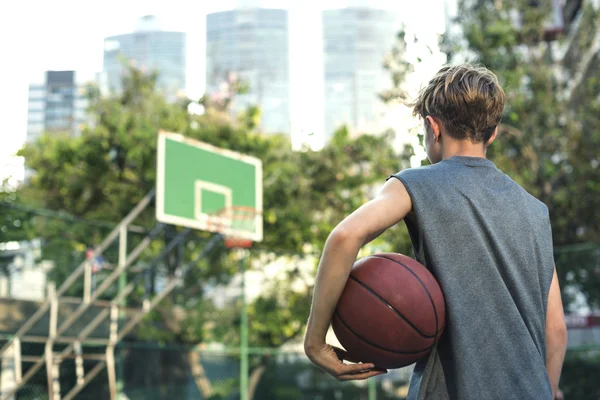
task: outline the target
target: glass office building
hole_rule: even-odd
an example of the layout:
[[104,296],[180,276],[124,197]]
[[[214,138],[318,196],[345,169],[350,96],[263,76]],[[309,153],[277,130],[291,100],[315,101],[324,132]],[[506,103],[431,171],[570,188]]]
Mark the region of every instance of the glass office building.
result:
[[325,93],[325,132],[326,138],[330,137],[336,129],[345,124],[352,130],[363,130],[376,129],[377,121],[385,107],[376,94],[391,86],[391,79],[388,72],[382,68],[384,55],[391,50],[401,25],[397,14],[390,11],[361,7],[350,7],[345,9],[326,10],[322,12],[324,77]]
[[81,131],[82,125],[88,122],[86,111],[88,104],[86,93],[86,84],[98,80],[100,75],[94,74],[87,75],[73,71],[46,71],[41,78],[31,83],[29,87],[28,99],[27,142],[34,142],[42,133],[53,134],[65,134],[71,136],[77,136]]
[[134,32],[109,37],[104,40],[104,54],[103,69],[106,76],[108,89],[114,91],[120,91],[123,72],[123,63],[132,63],[137,68],[148,71],[153,70],[158,71],[159,75],[157,86],[169,99],[174,100],[186,87],[186,33],[161,30],[157,19],[153,16],[144,16],[139,20]]
[[242,111],[250,105],[258,105],[261,109],[261,130],[268,133],[290,133],[289,42],[288,13],[286,10],[256,8],[252,7],[214,13],[207,15],[206,40],[206,87],[208,95],[218,95],[233,74],[249,85],[249,92],[235,97],[233,107],[234,112]]

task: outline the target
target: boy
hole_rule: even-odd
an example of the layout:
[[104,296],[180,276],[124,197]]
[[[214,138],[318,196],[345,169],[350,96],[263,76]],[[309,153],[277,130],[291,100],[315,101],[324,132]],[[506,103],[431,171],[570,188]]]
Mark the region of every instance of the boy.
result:
[[403,219],[409,230],[416,259],[432,271],[444,292],[447,322],[444,334],[430,355],[416,364],[409,388],[408,400],[434,399],[481,400],[496,399],[551,400],[556,393],[566,347],[566,330],[559,287],[554,265],[550,222],[547,207],[529,194],[485,158],[486,149],[496,138],[505,103],[505,95],[495,75],[486,69],[463,64],[441,69],[421,92],[414,104],[414,113],[423,119],[425,127],[425,148],[432,165],[403,171],[389,178],[378,196],[351,214],[334,229],[327,240],[319,267],[304,345],[306,354],[316,365],[340,380],[364,379],[387,372],[371,364],[345,364],[346,353],[325,343],[325,337],[333,313],[360,248]]

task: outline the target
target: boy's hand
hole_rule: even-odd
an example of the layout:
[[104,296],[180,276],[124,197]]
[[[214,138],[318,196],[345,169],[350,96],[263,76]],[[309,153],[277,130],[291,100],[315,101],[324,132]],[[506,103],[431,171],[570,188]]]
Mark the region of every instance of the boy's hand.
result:
[[323,345],[305,349],[306,354],[313,363],[333,377],[340,381],[357,380],[363,380],[375,376],[387,373],[387,370],[375,367],[373,363],[345,364],[342,360],[354,361],[347,352],[339,348],[324,343]]
[[564,395],[563,393],[559,388],[554,398],[554,400],[564,400]]

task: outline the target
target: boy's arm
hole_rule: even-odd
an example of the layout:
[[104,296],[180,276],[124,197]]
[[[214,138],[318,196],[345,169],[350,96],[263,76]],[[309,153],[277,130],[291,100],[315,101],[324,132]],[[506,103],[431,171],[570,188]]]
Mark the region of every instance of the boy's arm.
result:
[[378,196],[358,209],[339,224],[331,233],[326,243],[319,266],[314,289],[312,305],[305,338],[304,345],[307,356],[317,365],[340,380],[353,379],[364,379],[382,372],[373,370],[367,372],[363,370],[374,368],[371,364],[353,366],[342,363],[332,348],[324,342],[335,308],[343,290],[359,251],[362,246],[390,227],[402,220],[412,209],[411,199],[404,185],[398,179],[391,179],[386,183]]
[[553,398],[557,395],[559,381],[567,345],[567,332],[558,279],[555,268],[549,293],[546,322],[546,366],[549,378],[552,386]]

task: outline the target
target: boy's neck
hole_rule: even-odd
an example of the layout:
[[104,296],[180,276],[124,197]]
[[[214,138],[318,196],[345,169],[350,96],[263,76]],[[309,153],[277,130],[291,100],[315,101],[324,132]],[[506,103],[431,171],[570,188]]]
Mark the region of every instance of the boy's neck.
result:
[[480,143],[475,144],[469,141],[461,141],[447,140],[443,147],[442,152],[442,159],[445,160],[455,156],[476,157],[482,158],[486,158],[486,147],[484,144]]

